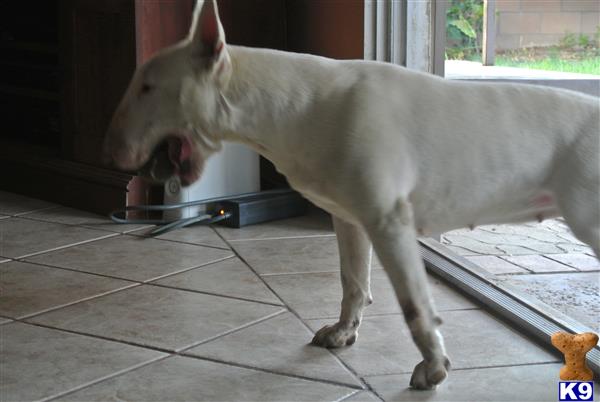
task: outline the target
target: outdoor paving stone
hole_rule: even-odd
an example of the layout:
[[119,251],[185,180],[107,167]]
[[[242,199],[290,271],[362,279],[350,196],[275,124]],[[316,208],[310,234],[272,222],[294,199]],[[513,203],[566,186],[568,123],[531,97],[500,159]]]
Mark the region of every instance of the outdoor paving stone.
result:
[[390,375],[366,377],[366,380],[378,394],[382,396],[386,402],[415,401],[462,401],[496,402],[501,401],[511,402],[518,401],[558,401],[558,372],[563,364],[537,364],[531,365],[472,369],[466,370],[454,370],[449,373],[449,377],[434,391],[419,391],[409,388],[410,374]]
[[278,220],[245,227],[239,229],[226,227],[219,225],[214,225],[215,230],[219,232],[225,239],[232,241],[283,238],[291,238],[317,236],[333,236],[334,233],[330,216],[324,212],[315,208],[309,208],[308,214],[301,216],[282,220]]
[[[329,273],[315,273],[284,275],[268,275],[263,277],[268,284],[286,303],[292,309],[304,319],[327,317],[335,319],[339,316],[342,293],[340,275],[338,271]],[[400,309],[394,290],[384,270],[373,270],[371,276],[371,290],[374,303],[364,309],[364,315],[399,313]],[[433,277],[429,277],[429,282],[434,300],[439,310],[446,310],[473,308],[477,306]]]
[[33,212],[22,215],[25,218],[71,225],[77,225],[87,227],[94,229],[103,230],[120,233],[124,233],[151,226],[146,224],[118,224],[113,222],[107,217],[66,207],[56,207]]
[[[443,311],[439,313],[444,324],[440,327],[453,368],[457,369],[537,363],[557,362],[561,359],[534,344],[526,337],[483,310],[463,310],[461,311]],[[350,347],[334,349],[334,352],[356,372],[360,375],[377,375],[411,373],[414,367],[422,358],[413,342],[402,315],[366,316],[359,329],[359,335],[355,344]],[[329,324],[328,320],[308,320],[307,322],[314,332],[325,324]]]
[[276,304],[282,304],[279,299],[264,283],[259,277],[255,274],[241,261],[237,258],[231,258],[222,261],[200,267],[183,273],[170,276],[151,283],[182,289],[198,291]]
[[470,256],[466,258],[475,264],[480,267],[493,274],[505,274],[526,273],[530,272],[520,267],[496,256]]
[[357,390],[340,386],[274,374],[185,357],[171,357],[164,360],[108,380],[64,397],[61,401],[159,401],[312,401],[339,401]]
[[474,255],[505,255],[504,251],[499,249],[494,245],[486,244],[470,238],[455,236],[444,234],[441,238],[444,245],[454,251],[463,256]]
[[0,372],[1,378],[0,399],[4,401],[28,401],[39,400],[60,394],[120,371],[133,368],[166,355],[155,351],[123,344],[26,324],[15,322],[0,326],[2,354],[0,352]]
[[507,261],[531,271],[535,273],[552,272],[577,272],[574,268],[568,266],[540,255],[527,255],[525,256],[506,256],[500,257]]
[[561,242],[565,240],[560,234],[553,230],[550,230],[548,225],[537,223],[528,223],[524,224],[502,225],[483,226],[476,229],[477,230],[507,237],[514,235],[517,235],[532,238],[540,242],[555,243]]
[[18,262],[11,262],[0,265],[0,314],[5,317],[20,318],[76,302],[85,299],[135,285],[131,282],[71,271]]
[[186,354],[273,371],[279,373],[330,381],[347,384],[354,386],[360,386],[358,379],[347,370],[329,350],[308,344],[314,335],[297,318],[290,313],[285,313],[224,336],[186,351]]
[[587,273],[547,274],[521,275],[503,278],[503,282],[513,286],[528,295],[536,298],[557,310],[589,327],[596,332],[600,332],[600,272],[591,272]]
[[38,253],[45,252],[111,236],[114,234],[108,232],[85,228],[12,217],[0,220],[0,256],[12,258],[21,258]]
[[600,270],[600,261],[595,257],[584,254],[578,253],[568,253],[566,254],[557,254],[547,255],[546,257],[582,271],[589,271]]
[[148,281],[158,279],[164,276],[228,258],[234,254],[230,251],[193,245],[125,235],[121,235],[114,237],[80,245],[30,258],[28,261],[59,267],[67,268],[125,279],[137,281]]
[[27,321],[55,327],[143,345],[177,351],[272,315],[285,310],[280,307],[173,289],[144,285],[72,305],[61,309],[33,317]]
[[29,212],[46,208],[54,207],[57,205],[48,202],[8,192],[0,191],[0,214],[7,215],[14,215]]

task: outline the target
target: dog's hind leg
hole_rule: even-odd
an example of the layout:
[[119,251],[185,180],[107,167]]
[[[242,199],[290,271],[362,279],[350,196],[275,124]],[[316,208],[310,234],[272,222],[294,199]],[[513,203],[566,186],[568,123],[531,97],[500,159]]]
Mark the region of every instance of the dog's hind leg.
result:
[[592,134],[581,139],[562,163],[557,183],[556,195],[559,208],[567,223],[577,238],[587,244],[594,250],[596,257],[600,260],[600,138],[597,127]]
[[577,238],[591,247],[594,251],[597,258],[600,260],[600,186],[596,186],[597,188],[569,186],[572,188],[563,190],[558,197],[559,207],[567,223]]
[[324,326],[315,335],[311,343],[316,345],[330,348],[351,345],[356,341],[364,307],[372,302],[370,290],[370,271],[372,248],[368,237],[362,228],[348,223],[334,216],[333,221],[337,237],[340,257],[341,273],[341,279],[343,290],[340,319],[336,324]]
[[366,226],[376,252],[380,259],[392,283],[412,336],[423,357],[423,361],[416,366],[409,385],[417,389],[432,389],[446,378],[450,363],[446,355],[443,339],[437,327],[442,323],[436,313],[430,293],[424,265],[419,251],[411,203],[406,200],[398,200],[392,212],[377,218],[373,222]]

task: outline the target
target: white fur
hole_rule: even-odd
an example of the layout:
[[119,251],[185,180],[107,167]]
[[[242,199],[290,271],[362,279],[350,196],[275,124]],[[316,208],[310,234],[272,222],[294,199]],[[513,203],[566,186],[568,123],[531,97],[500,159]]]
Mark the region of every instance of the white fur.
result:
[[[313,343],[330,347],[344,346],[355,341],[364,306],[370,302],[369,273],[371,242],[393,284],[413,336],[425,360],[416,366],[410,384],[419,389],[431,389],[445,378],[449,364],[438,328],[440,321],[433,306],[416,240],[418,234],[437,233],[460,227],[491,223],[529,220],[563,214],[576,236],[600,253],[600,120],[598,99],[568,91],[513,84],[453,82],[393,65],[364,61],[340,61],[309,55],[227,45],[216,57],[197,57],[218,47],[218,43],[207,43],[196,35],[202,23],[216,17],[211,0],[206,3],[188,40],[163,52],[137,72],[110,128],[106,146],[114,161],[123,168],[137,168],[147,160],[154,146],[175,130],[192,135],[198,149],[194,159],[197,169],[222,141],[242,142],[270,160],[296,190],[333,215],[340,246],[344,294],[340,322],[317,331]],[[145,97],[138,93],[144,80],[152,80],[155,90]],[[226,40],[218,22],[218,42]]]

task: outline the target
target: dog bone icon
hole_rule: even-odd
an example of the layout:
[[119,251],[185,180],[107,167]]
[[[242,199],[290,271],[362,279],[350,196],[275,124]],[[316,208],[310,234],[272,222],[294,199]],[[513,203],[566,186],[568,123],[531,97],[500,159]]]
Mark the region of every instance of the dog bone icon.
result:
[[560,370],[560,379],[564,381],[592,381],[593,377],[593,372],[586,364],[585,359],[586,353],[596,345],[599,339],[598,335],[590,332],[579,334],[570,334],[562,332],[556,332],[551,337],[551,342],[557,349],[563,353],[565,360],[565,364]]

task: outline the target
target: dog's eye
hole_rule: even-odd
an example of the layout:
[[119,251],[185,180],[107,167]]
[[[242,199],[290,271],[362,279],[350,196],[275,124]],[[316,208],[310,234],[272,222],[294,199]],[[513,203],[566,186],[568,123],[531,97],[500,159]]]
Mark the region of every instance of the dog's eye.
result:
[[147,84],[143,84],[142,88],[141,89],[141,94],[145,94],[150,92],[153,88],[151,85]]

